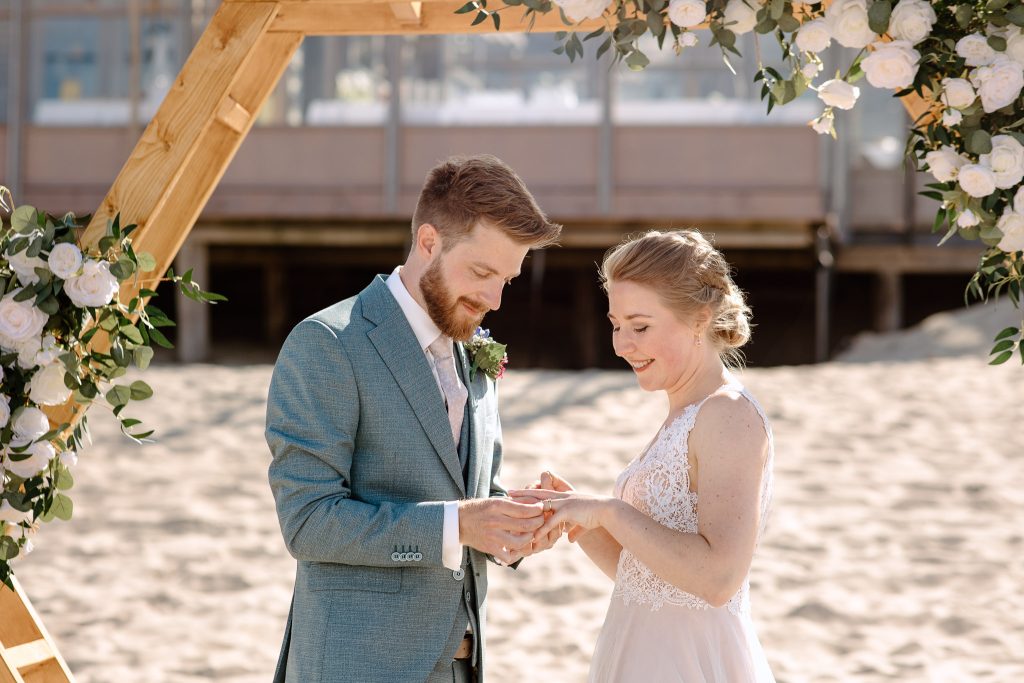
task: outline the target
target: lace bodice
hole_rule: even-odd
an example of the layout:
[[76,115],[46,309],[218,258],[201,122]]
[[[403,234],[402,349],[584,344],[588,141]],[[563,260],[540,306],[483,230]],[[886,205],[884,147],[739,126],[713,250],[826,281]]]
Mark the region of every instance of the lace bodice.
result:
[[[697,501],[698,493],[690,490],[688,447],[688,437],[705,400],[686,407],[682,413],[660,431],[645,452],[632,461],[618,477],[614,494],[663,525],[676,530],[694,533],[698,531]],[[667,603],[697,609],[711,609],[711,605],[702,599],[675,587],[660,578],[630,552],[623,549],[618,563],[614,593],[626,602],[647,605],[654,611]],[[716,392],[733,391],[741,394],[752,403],[762,418],[769,441],[769,450],[763,471],[759,538],[765,526],[772,490],[773,441],[769,423],[763,410],[753,397],[737,381],[733,380]],[[731,613],[737,614],[749,612],[749,584],[745,579],[742,588],[725,604]]]

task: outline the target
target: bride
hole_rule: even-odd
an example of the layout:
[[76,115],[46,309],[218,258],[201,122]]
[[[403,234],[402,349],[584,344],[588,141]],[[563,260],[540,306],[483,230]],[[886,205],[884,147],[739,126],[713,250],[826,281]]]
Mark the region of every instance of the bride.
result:
[[593,562],[616,583],[591,664],[589,681],[717,683],[774,682],[750,616],[748,573],[764,524],[771,494],[773,443],[764,411],[727,367],[739,363],[738,349],[749,339],[749,311],[722,255],[696,230],[667,232],[650,231],[609,251],[600,269],[608,299],[615,353],[631,365],[643,390],[666,392],[669,408],[663,426],[642,453],[618,476],[613,498],[576,492],[567,481],[547,471],[532,488],[509,492],[514,498],[543,502],[549,518],[536,537],[565,528]]

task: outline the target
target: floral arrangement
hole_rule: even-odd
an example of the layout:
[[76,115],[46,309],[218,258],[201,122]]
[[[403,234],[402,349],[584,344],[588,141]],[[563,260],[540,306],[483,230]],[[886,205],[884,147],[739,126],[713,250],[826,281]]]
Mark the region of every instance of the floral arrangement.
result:
[[506,350],[507,345],[496,342],[491,336],[489,330],[478,327],[471,339],[464,344],[471,361],[470,374],[470,381],[474,381],[477,370],[481,370],[494,381],[503,377],[508,361]]
[[[809,123],[815,131],[835,137],[835,109],[852,110],[860,96],[859,79],[901,97],[914,116],[906,151],[919,170],[929,170],[936,180],[924,194],[940,202],[933,231],[946,233],[940,244],[954,235],[981,242],[985,247],[966,293],[982,299],[1007,293],[1019,308],[1024,277],[1024,115],[1024,4],[1019,0],[841,0],[802,3],[789,0],[499,0],[501,7],[488,6],[488,0],[469,0],[458,13],[476,13],[473,24],[492,19],[499,28],[499,12],[522,5],[528,18],[557,10],[568,30],[556,33],[557,52],[572,60],[583,55],[585,41],[598,41],[597,58],[610,50],[632,70],[643,69],[650,61],[640,49],[640,38],[650,33],[662,49],[667,41],[677,53],[698,44],[697,28],[710,29],[710,44],[719,46],[728,65],[728,54],[737,54],[737,36],[753,32],[756,47],[761,35],[781,46],[783,63],[778,68],[762,63],[758,49],[756,78],[768,109],[790,102],[812,89],[825,105],[822,113]],[[1024,363],[1024,324],[997,334],[992,363],[1003,363],[1017,352]],[[858,51],[841,71],[818,82],[823,70],[822,53],[833,44]],[[604,23],[580,38],[574,28],[586,21],[590,27],[600,19]]]
[[[154,356],[153,344],[169,348],[173,346],[159,330],[175,324],[157,308],[145,302],[157,293],[144,287],[125,305],[118,300],[122,284],[156,268],[154,256],[133,250],[131,237],[136,225],[120,226],[119,216],[112,221],[96,248],[82,249],[77,244],[87,222],[70,213],[58,219],[25,205],[14,208],[9,191],[0,187],[0,206],[11,215],[0,223],[0,581],[11,587],[11,561],[32,551],[31,537],[41,522],[70,519],[74,508],[68,492],[75,482],[71,473],[89,436],[84,410],[96,401],[107,405],[119,420],[122,433],[136,442],[145,442],[153,431],[140,431],[140,421],[122,415],[129,402],[147,399],[154,393],[146,382],[115,383],[132,365],[144,370]],[[201,290],[188,273],[180,277],[171,272],[163,279],[173,281],[193,300],[213,303],[224,298]],[[71,403],[72,411],[49,408],[50,413],[68,415],[55,425],[43,409]]]

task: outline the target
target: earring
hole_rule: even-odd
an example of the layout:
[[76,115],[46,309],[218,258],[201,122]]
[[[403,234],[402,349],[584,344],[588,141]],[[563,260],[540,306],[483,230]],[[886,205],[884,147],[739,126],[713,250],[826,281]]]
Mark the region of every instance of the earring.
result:
[[696,332],[694,337],[695,345],[699,347],[702,346],[702,335],[700,332]]

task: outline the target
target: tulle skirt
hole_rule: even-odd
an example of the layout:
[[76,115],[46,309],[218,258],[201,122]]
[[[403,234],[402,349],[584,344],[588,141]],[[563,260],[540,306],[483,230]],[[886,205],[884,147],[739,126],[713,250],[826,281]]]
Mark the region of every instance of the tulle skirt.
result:
[[775,681],[749,615],[732,613],[725,607],[703,610],[667,604],[657,610],[651,610],[649,605],[635,604],[626,605],[619,596],[614,596],[596,645],[589,676],[590,683],[771,683]]

